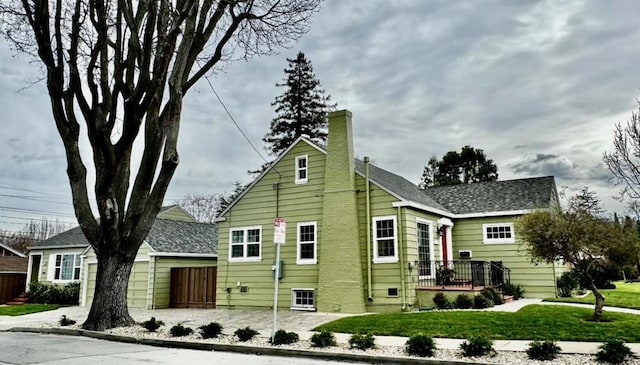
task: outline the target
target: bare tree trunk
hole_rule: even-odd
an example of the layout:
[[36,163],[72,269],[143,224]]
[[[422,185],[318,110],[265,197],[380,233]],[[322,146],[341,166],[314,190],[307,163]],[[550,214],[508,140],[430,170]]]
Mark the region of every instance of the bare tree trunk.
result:
[[604,303],[605,303],[605,297],[597,288],[593,282],[591,282],[590,286],[595,298],[595,305],[593,319],[594,321],[599,322],[602,320]]
[[96,286],[92,304],[87,318],[82,326],[84,329],[100,331],[111,328],[131,325],[135,322],[128,312],[127,299],[128,279],[135,259],[135,255],[125,255],[121,253],[112,253],[108,254],[98,255],[98,268],[96,276]]

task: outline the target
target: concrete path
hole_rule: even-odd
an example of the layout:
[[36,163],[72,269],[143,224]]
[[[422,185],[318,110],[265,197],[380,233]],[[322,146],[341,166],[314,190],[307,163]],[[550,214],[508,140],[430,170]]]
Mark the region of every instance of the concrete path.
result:
[[[271,334],[272,318],[272,312],[267,310],[191,309],[172,309],[150,310],[131,309],[130,312],[135,320],[140,322],[148,319],[153,316],[169,325],[180,323],[188,326],[195,327],[214,321],[219,322],[225,328],[241,328],[249,326],[264,334]],[[350,315],[333,313],[299,312],[285,310],[278,312],[278,328],[298,333],[301,340],[308,340],[315,333],[311,330],[318,326]],[[56,310],[14,317],[6,316],[0,316],[0,330],[6,330],[16,327],[55,327],[60,318],[64,313],[68,318],[79,319],[86,318],[89,308],[79,307],[64,307]],[[533,304],[552,305],[566,305],[592,309],[592,305],[550,302],[543,302],[539,299],[521,299],[517,301],[485,309],[489,311],[515,312],[527,305]],[[562,341],[558,343],[564,353],[575,353],[592,354],[598,351],[599,342],[582,342]],[[516,351],[526,351],[531,340],[495,340],[494,344],[495,350]],[[376,336],[376,343],[385,346],[403,346],[408,339],[404,337],[383,336]],[[453,339],[437,338],[436,342],[439,348],[446,349],[458,349],[464,339]],[[640,310],[612,307],[605,307],[605,311],[629,313],[640,315]],[[338,343],[348,343],[350,334],[336,333]],[[640,355],[640,343],[631,343],[627,346]]]

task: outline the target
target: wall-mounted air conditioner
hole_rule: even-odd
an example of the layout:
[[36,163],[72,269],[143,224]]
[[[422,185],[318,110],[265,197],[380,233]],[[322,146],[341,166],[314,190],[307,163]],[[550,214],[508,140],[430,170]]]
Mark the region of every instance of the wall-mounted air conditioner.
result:
[[459,258],[462,259],[471,259],[472,257],[472,251],[470,250],[459,250]]

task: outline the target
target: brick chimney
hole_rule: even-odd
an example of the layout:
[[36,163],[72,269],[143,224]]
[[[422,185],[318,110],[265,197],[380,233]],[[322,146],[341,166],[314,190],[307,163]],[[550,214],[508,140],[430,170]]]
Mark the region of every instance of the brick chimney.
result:
[[361,313],[366,311],[364,288],[364,276],[362,268],[362,254],[360,242],[356,190],[355,186],[354,153],[352,132],[351,113],[345,110],[329,113],[329,124],[322,220],[318,259],[319,269],[317,309],[322,312],[334,312]]

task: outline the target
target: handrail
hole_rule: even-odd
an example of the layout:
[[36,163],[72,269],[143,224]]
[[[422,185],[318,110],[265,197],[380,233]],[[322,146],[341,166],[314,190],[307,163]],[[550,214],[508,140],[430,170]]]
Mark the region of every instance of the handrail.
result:
[[446,262],[439,260],[416,262],[418,277],[418,287],[464,288],[474,290],[480,290],[486,287],[494,287],[500,290],[506,285],[510,285],[510,269],[506,267],[499,261],[495,262],[472,260],[451,260]]

